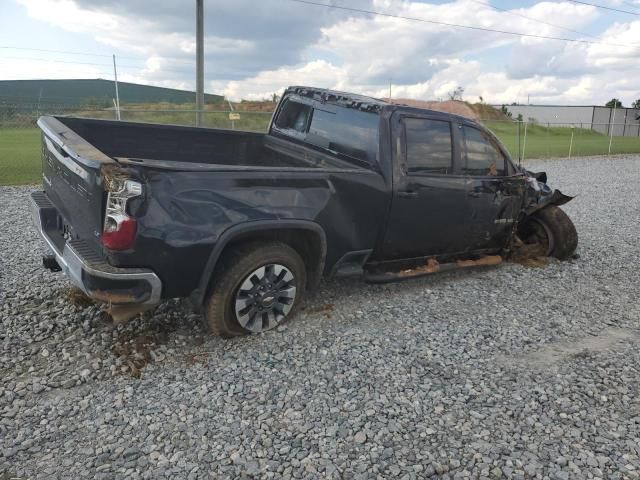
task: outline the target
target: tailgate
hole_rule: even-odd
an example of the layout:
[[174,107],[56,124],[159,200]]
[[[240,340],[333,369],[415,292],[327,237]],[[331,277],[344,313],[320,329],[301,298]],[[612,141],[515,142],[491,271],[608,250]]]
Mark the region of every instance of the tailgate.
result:
[[102,166],[116,163],[90,144],[55,117],[42,117],[37,121],[42,133],[42,163],[43,187],[49,199],[60,215],[59,228],[66,239],[83,239],[98,248],[102,228],[104,205],[106,199],[101,176]]

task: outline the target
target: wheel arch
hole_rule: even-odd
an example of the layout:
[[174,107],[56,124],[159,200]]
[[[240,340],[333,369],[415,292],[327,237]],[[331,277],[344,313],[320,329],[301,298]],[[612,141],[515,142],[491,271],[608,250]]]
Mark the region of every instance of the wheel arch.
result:
[[197,289],[190,295],[195,306],[199,308],[203,305],[205,297],[211,286],[215,269],[223,255],[225,251],[243,243],[262,239],[282,241],[296,250],[302,258],[307,269],[307,290],[313,290],[318,286],[324,269],[327,248],[325,232],[320,225],[312,221],[298,220],[270,220],[243,223],[231,227],[223,232],[214,246],[208,258],[200,278]]
[[559,206],[563,205],[574,199],[575,197],[564,195],[560,190],[554,190],[550,195],[546,195],[541,198],[535,203],[533,203],[524,209],[524,213],[525,217],[531,216],[531,215],[540,210],[552,205]]

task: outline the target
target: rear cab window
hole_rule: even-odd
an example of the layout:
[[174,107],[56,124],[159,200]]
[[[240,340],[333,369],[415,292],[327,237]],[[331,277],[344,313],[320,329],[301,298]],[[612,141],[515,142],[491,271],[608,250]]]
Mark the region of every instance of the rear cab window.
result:
[[306,132],[312,108],[308,105],[287,99],[280,111],[276,119],[275,124],[278,129],[292,133],[297,132],[301,134]]
[[336,156],[353,164],[370,168],[378,169],[379,121],[379,114],[330,104],[311,105],[289,98],[284,103],[274,122],[274,126],[279,133],[301,140],[313,147],[328,151]]

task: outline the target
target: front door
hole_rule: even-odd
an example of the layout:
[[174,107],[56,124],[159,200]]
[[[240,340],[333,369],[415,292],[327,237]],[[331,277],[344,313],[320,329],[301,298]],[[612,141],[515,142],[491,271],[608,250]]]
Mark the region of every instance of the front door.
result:
[[440,116],[402,114],[397,112],[392,119],[394,170],[394,189],[391,209],[381,254],[387,259],[399,259],[448,254],[464,251],[468,242],[467,229],[465,225],[468,187],[466,177],[455,173],[455,158],[459,157],[458,134],[449,120]]
[[468,238],[469,248],[474,251],[502,249],[511,237],[513,229],[522,205],[526,180],[522,174],[514,175],[514,171],[498,144],[487,132],[469,125],[457,125],[461,142],[461,173],[467,177],[467,205],[465,209],[465,223],[469,226]]

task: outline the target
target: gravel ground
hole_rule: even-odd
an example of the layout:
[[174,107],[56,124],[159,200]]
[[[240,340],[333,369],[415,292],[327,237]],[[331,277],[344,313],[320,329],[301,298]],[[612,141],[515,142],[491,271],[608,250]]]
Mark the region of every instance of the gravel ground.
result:
[[640,253],[640,156],[529,162],[530,168],[548,171],[551,184],[579,197],[565,207],[580,231],[579,259],[534,269],[511,264],[483,271],[453,273],[374,287],[355,280],[326,283],[299,316],[274,332],[228,341],[208,336],[184,302],[173,301],[125,325],[113,327],[104,320],[97,306],[77,307],[68,302],[68,281],[39,267],[43,244],[31,229],[26,187],[0,187],[0,323],[0,478],[8,478],[426,478],[638,478],[640,470],[640,325],[638,257]]

